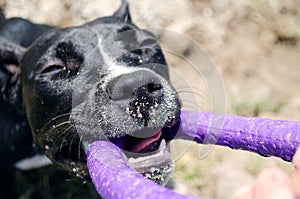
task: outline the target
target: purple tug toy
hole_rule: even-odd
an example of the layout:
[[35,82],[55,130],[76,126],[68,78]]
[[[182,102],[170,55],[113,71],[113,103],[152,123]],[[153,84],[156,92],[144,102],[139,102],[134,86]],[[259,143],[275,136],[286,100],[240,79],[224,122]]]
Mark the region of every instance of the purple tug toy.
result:
[[[230,115],[223,115],[211,113],[202,113],[190,111],[182,111],[181,116],[181,126],[179,132],[173,132],[177,133],[176,138],[179,139],[193,140],[198,143],[222,145],[235,149],[240,149],[254,152],[264,156],[275,156],[287,161],[291,161],[297,149],[300,145],[300,122],[296,122],[280,120],[275,120],[252,117],[245,117]],[[191,199],[196,197],[180,195],[145,178],[136,171],[128,166],[126,161],[122,152],[118,147],[111,143],[106,141],[96,141],[89,146],[87,161],[89,170],[94,185],[101,196],[107,199],[119,199],[130,198],[143,199],[154,198],[161,199],[165,198],[180,199]]]

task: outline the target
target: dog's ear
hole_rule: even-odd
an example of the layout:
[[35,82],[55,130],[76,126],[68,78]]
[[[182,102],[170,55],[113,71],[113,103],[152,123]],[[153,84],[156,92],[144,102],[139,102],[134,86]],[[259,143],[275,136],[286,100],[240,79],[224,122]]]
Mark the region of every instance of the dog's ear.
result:
[[114,16],[118,17],[123,19],[125,23],[126,22],[131,23],[131,18],[128,6],[128,4],[127,0],[122,0],[121,6],[119,8],[114,14]]
[[23,47],[13,43],[2,37],[0,37],[0,84],[1,94],[0,98],[8,103],[18,109],[22,106],[21,99],[21,85],[20,76],[21,72],[20,61],[25,51]]

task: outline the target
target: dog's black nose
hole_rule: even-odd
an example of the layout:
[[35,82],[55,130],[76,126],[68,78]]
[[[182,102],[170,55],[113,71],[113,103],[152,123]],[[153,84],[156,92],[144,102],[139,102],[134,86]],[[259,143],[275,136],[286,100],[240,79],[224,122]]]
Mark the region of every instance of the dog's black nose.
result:
[[139,97],[144,97],[142,96],[136,96],[139,95],[146,95],[152,98],[159,97],[161,94],[162,87],[161,82],[158,76],[152,72],[150,71],[143,70],[139,70],[134,72],[122,75],[110,81],[107,87],[107,92],[111,100],[117,101],[129,99],[134,96]]

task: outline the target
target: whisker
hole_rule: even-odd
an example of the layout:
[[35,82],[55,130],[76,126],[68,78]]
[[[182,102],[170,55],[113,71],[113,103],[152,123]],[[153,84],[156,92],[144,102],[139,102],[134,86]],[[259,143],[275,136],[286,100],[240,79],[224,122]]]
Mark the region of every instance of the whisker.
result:
[[[67,122],[64,122],[58,125],[54,128],[47,132],[48,133],[52,133],[50,132],[61,126],[67,124],[71,125],[70,128],[72,126],[70,122],[69,121],[65,121]],[[53,145],[57,142],[60,137],[64,135],[65,132],[66,134],[66,131],[63,132],[58,134],[55,138],[55,139],[53,143]]]
[[[197,101],[202,101],[207,102],[209,101],[207,97],[202,95],[198,93],[196,93],[192,91],[186,91],[178,93],[179,96],[181,100],[188,99],[186,98],[191,99],[195,98],[193,99]],[[189,95],[184,95],[184,93],[190,94],[190,93],[194,94],[194,97],[193,97]]]
[[192,86],[190,85],[186,86],[184,86],[176,87],[177,90],[196,90],[201,91],[201,88]]
[[69,158],[71,155],[71,150],[73,142],[75,139],[77,134],[73,134],[73,137],[71,139],[69,149]]
[[[62,139],[60,147],[59,146],[59,151],[61,151],[63,146],[64,142],[66,139],[71,133],[72,132],[68,132],[66,136]],[[71,129],[72,126],[70,126],[61,133],[64,134]]]
[[[46,133],[50,133],[60,127],[64,125],[68,125],[66,124],[71,125],[73,125],[69,122],[71,121],[67,121],[63,122],[57,125],[54,125],[56,126]],[[59,136],[59,135],[63,135],[64,131],[63,133],[59,133],[58,138]]]
[[43,129],[52,122],[56,120],[65,116],[71,116],[69,115],[76,113],[74,114],[78,114],[83,113],[81,112],[85,110],[84,109],[80,110],[76,110],[79,108],[75,108],[77,109],[74,109],[70,112],[62,114],[59,115],[51,119],[45,124],[44,125],[41,129]]
[[182,78],[181,77],[177,79],[173,79],[172,78],[171,83],[174,87],[177,83],[182,82]]
[[204,95],[205,91],[203,91],[203,89],[192,87],[179,87],[181,88],[176,88],[177,93],[178,92],[182,92],[187,91],[194,92],[200,94],[201,92],[201,95]]
[[70,124],[71,126],[71,122],[70,121],[67,121],[60,123],[57,125],[54,126],[56,127],[51,130],[53,130],[66,124]]
[[71,114],[69,113],[64,113],[66,114],[62,114],[55,117],[50,120],[45,124],[43,126],[41,129],[42,132],[50,123],[51,123],[56,120],[65,116],[67,116]]

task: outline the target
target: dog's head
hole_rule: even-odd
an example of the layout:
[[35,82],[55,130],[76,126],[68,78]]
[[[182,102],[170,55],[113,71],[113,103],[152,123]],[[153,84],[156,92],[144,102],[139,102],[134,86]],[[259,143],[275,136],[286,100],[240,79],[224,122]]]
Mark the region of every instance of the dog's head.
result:
[[128,158],[129,164],[148,177],[160,182],[170,173],[172,162],[165,146],[172,138],[168,132],[172,128],[177,128],[179,119],[180,103],[176,92],[170,84],[168,70],[164,57],[154,35],[147,31],[139,29],[131,23],[126,2],[124,1],[118,11],[112,16],[98,19],[82,26],[51,30],[37,39],[28,49],[19,50],[18,55],[20,61],[21,73],[22,100],[27,118],[31,127],[35,143],[54,163],[82,177],[87,175],[86,162],[86,149],[89,143],[96,140],[110,140],[124,150]]

